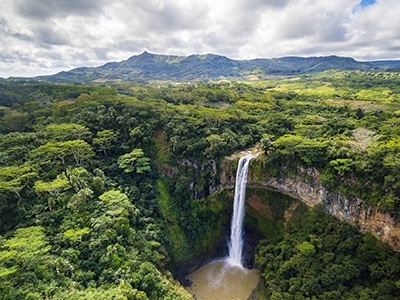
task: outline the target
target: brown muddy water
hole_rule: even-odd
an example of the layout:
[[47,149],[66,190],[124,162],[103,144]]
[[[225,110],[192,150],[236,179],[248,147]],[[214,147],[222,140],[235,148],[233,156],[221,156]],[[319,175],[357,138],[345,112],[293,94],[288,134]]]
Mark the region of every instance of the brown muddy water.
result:
[[259,282],[259,271],[255,269],[251,270],[230,265],[224,260],[217,260],[207,264],[188,276],[192,283],[190,287],[186,287],[186,290],[193,295],[194,295],[196,300],[246,300]]

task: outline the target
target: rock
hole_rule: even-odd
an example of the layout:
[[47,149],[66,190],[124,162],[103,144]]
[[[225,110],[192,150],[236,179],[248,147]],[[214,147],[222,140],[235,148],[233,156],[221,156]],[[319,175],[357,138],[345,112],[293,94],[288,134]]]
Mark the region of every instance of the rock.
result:
[[381,212],[378,208],[375,208],[368,205],[362,199],[355,197],[347,197],[339,192],[333,192],[322,186],[319,180],[319,173],[316,169],[312,168],[305,169],[301,168],[298,169],[298,176],[292,176],[276,178],[267,176],[261,179],[256,179],[256,176],[251,176],[251,166],[250,169],[248,186],[261,187],[281,192],[301,201],[311,207],[321,203],[328,213],[343,221],[347,222],[355,226],[362,232],[370,232],[379,239],[387,243],[396,251],[400,251],[400,223],[388,213]]

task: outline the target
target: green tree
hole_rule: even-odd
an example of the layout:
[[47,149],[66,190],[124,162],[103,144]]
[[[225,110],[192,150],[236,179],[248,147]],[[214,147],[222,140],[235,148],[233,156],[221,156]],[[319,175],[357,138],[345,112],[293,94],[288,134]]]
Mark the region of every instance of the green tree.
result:
[[97,132],[96,136],[93,140],[94,145],[95,145],[103,152],[106,157],[107,154],[107,150],[111,149],[114,145],[117,139],[117,135],[111,130],[103,130],[98,132]]
[[261,150],[263,150],[266,155],[267,155],[275,151],[275,148],[273,140],[274,137],[271,135],[267,134],[263,134],[262,139],[261,137],[260,144]]
[[16,112],[14,113],[6,114],[6,115],[0,118],[0,132],[4,133],[15,132],[20,132],[25,130],[31,126],[30,119],[29,121],[29,116],[25,113],[20,113]]
[[333,167],[338,173],[339,176],[344,176],[346,172],[348,172],[352,171],[353,167],[355,164],[353,160],[351,159],[343,158],[339,158],[329,162],[329,165]]
[[129,173],[134,172],[139,174],[150,171],[151,170],[149,161],[151,160],[145,156],[144,153],[142,149],[138,148],[133,150],[129,153],[123,155],[118,158],[118,165],[122,170],[123,168],[124,172]]
[[75,161],[75,164],[80,165],[87,161],[95,155],[90,145],[86,142],[82,140],[68,140],[70,141],[54,142],[49,142],[35,149],[30,152],[31,158],[43,165],[48,164],[55,160],[61,160],[62,165],[66,165],[68,161],[70,164]]
[[57,141],[80,140],[89,140],[91,136],[91,132],[86,127],[79,124],[71,123],[65,123],[61,124],[51,124],[45,127],[45,131],[46,135],[51,139]]
[[218,155],[219,153],[223,151],[224,147],[226,146],[226,142],[220,135],[216,134],[212,134],[205,138],[209,146],[206,148],[205,153],[214,156]]
[[81,167],[78,167],[74,168],[67,168],[65,175],[69,182],[71,186],[75,191],[76,192],[85,188],[89,186],[90,177],[91,177],[89,173],[85,168]]
[[70,188],[71,188],[70,182],[69,182],[64,173],[60,175],[55,179],[54,180],[45,182],[46,181],[39,180],[34,183],[34,188],[35,192],[39,195],[45,195],[43,194],[47,193],[51,196],[49,197],[48,198],[48,206],[50,211],[52,211],[53,206],[58,197],[61,192]]
[[15,194],[20,200],[21,198],[20,192],[30,181],[30,180],[38,175],[36,171],[31,166],[27,165],[20,166],[14,166],[0,167],[0,191],[7,192],[11,192]]
[[[1,287],[2,277],[7,277],[14,274],[17,278],[26,272],[28,275],[31,270],[35,272],[36,276],[43,276],[43,264],[46,264],[44,268],[48,269],[49,265],[48,254],[51,248],[46,240],[43,228],[39,226],[30,226],[32,227],[20,228],[15,231],[14,236],[6,240],[0,249],[0,285]],[[15,284],[18,284],[18,280],[14,280]],[[46,278],[47,281],[50,278]]]
[[296,146],[300,145],[305,139],[301,136],[289,134],[286,134],[276,139],[275,144],[275,146],[279,152],[285,155],[295,155],[296,150]]

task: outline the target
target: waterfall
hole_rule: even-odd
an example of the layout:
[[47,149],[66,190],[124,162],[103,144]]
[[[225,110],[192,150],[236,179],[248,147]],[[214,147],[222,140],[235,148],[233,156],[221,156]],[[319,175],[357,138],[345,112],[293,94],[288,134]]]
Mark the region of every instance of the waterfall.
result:
[[248,171],[250,160],[254,157],[250,155],[245,156],[240,158],[238,164],[237,172],[236,175],[235,192],[233,208],[233,214],[231,224],[231,233],[229,247],[229,256],[227,260],[231,265],[235,266],[242,267],[242,248],[243,244],[242,235],[242,227],[244,215],[244,208],[246,187]]

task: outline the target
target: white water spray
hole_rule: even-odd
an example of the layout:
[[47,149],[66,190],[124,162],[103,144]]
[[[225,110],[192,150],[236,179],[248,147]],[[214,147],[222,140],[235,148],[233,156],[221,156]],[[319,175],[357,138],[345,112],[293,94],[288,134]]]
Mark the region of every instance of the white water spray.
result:
[[244,215],[244,209],[245,197],[247,178],[250,160],[254,157],[251,155],[247,155],[240,158],[238,164],[237,172],[236,175],[235,192],[233,208],[233,214],[231,224],[231,232],[229,248],[229,256],[227,260],[229,264],[235,266],[243,268],[242,261],[242,248],[243,244],[242,235],[242,227]]

